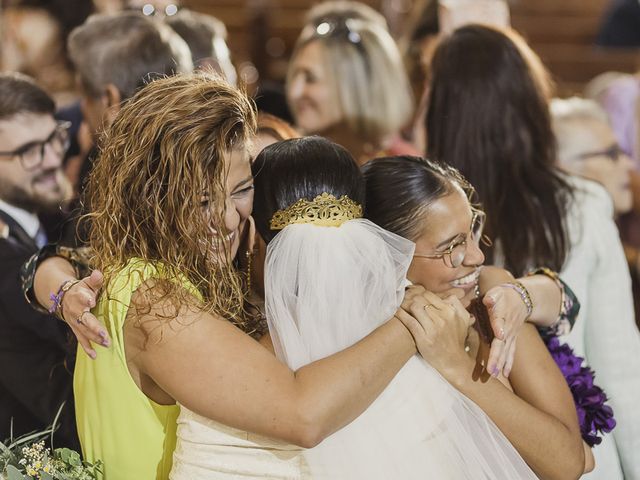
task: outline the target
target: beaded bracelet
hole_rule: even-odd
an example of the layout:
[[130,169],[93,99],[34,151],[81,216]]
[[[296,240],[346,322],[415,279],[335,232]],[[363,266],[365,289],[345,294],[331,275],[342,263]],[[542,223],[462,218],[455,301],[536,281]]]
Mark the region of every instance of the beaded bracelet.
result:
[[61,311],[63,299],[66,293],[69,289],[81,281],[77,279],[71,280],[65,280],[61,285],[56,293],[49,296],[52,301],[52,305],[48,310],[50,314],[55,314],[64,320]]
[[49,310],[38,303],[33,286],[36,271],[40,264],[47,259],[53,257],[60,257],[65,259],[70,262],[74,269],[76,278],[82,278],[89,275],[91,271],[89,268],[90,249],[87,247],[71,248],[60,245],[52,244],[48,244],[42,248],[35,254],[22,266],[20,274],[21,288],[27,303],[35,310],[44,314],[50,314]]
[[526,307],[527,311],[526,320],[530,317],[533,311],[533,302],[529,292],[525,286],[521,282],[517,281],[502,284],[499,286],[510,288],[517,292],[520,296],[522,300]]

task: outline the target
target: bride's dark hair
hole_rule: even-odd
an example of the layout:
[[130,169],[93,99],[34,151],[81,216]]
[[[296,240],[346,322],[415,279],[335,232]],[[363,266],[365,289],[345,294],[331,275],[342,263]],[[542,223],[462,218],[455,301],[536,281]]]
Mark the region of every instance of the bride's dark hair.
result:
[[257,157],[252,167],[255,183],[255,193],[253,214],[258,232],[267,243],[279,232],[269,229],[270,219],[276,211],[284,209],[301,199],[312,200],[323,193],[329,193],[338,198],[344,195],[364,207],[364,179],[354,159],[346,149],[322,137],[312,136],[283,141],[267,146]]

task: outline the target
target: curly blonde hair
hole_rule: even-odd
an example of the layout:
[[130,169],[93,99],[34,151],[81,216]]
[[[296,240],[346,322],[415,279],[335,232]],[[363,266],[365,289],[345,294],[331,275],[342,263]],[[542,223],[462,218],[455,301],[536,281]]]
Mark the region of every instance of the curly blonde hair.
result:
[[[86,191],[88,205],[89,241],[94,253],[91,264],[105,273],[105,284],[133,258],[162,266],[162,294],[180,305],[194,301],[181,285],[187,280],[194,285],[203,297],[201,308],[230,320],[247,331],[243,302],[244,296],[242,281],[218,235],[212,235],[211,228],[219,232],[226,231],[223,223],[227,168],[224,159],[232,149],[246,148],[256,129],[254,107],[246,95],[213,74],[200,73],[175,76],[154,81],[142,89],[126,103],[103,138],[100,154],[93,168]],[[216,213],[204,215],[201,210],[201,198],[208,195]],[[225,262],[212,258],[211,249],[216,249],[227,257]]]

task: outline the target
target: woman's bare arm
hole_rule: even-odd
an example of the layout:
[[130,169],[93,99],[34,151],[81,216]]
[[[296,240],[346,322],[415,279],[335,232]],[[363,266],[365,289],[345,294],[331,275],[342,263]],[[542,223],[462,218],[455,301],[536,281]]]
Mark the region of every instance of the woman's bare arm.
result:
[[68,280],[76,280],[76,273],[71,263],[66,259],[59,257],[52,257],[43,261],[37,268],[34,278],[34,290],[37,302],[42,306],[46,308],[51,307],[51,303],[50,294],[56,292],[62,283]]
[[[412,334],[396,319],[392,319],[357,344],[343,351],[293,372],[265,348],[227,321],[194,309],[182,308],[178,317],[170,321],[166,320],[167,305],[160,301],[149,313],[136,317],[131,308],[125,327],[126,353],[132,375],[146,395],[162,404],[174,401],[199,414],[227,425],[290,442],[305,447],[311,447],[361,414],[380,393],[404,364],[416,351]],[[156,314],[165,315],[165,320],[159,320]]]
[[[407,305],[412,317],[406,324],[418,321],[426,330],[422,336],[416,338],[416,344],[420,353],[447,381],[473,401],[492,419],[538,476],[544,479],[562,479],[579,478],[585,469],[585,454],[574,403],[566,381],[553,360],[533,325],[528,324],[522,329],[511,381],[512,391],[494,377],[477,375],[477,363],[464,350],[464,336],[459,335],[460,322],[444,321],[438,316],[442,309],[437,312],[421,308],[419,304]],[[448,344],[449,355],[432,355],[434,347],[439,344]],[[447,332],[448,336],[444,337],[437,332]],[[452,306],[458,308],[453,301]]]
[[462,369],[447,378],[453,385],[475,402],[484,410],[511,442],[539,477],[546,479],[562,479],[579,478],[591,462],[584,456],[592,453],[584,449],[574,403],[565,379],[560,372],[534,327],[527,323],[520,333],[513,370],[509,379],[513,393],[494,377],[484,381],[473,379],[471,373],[475,367],[475,362],[467,358],[466,374]]

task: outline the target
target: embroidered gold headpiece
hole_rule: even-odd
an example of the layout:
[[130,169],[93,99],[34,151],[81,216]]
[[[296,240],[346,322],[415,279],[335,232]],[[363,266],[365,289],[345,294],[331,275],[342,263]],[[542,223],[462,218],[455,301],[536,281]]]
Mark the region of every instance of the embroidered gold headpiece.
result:
[[344,222],[362,217],[362,206],[356,203],[344,194],[339,200],[334,196],[325,192],[315,197],[313,201],[301,199],[296,202],[285,209],[275,212],[270,221],[270,228],[273,230],[282,230],[287,226],[293,224],[311,224],[321,226],[332,226],[336,227],[342,225]]

